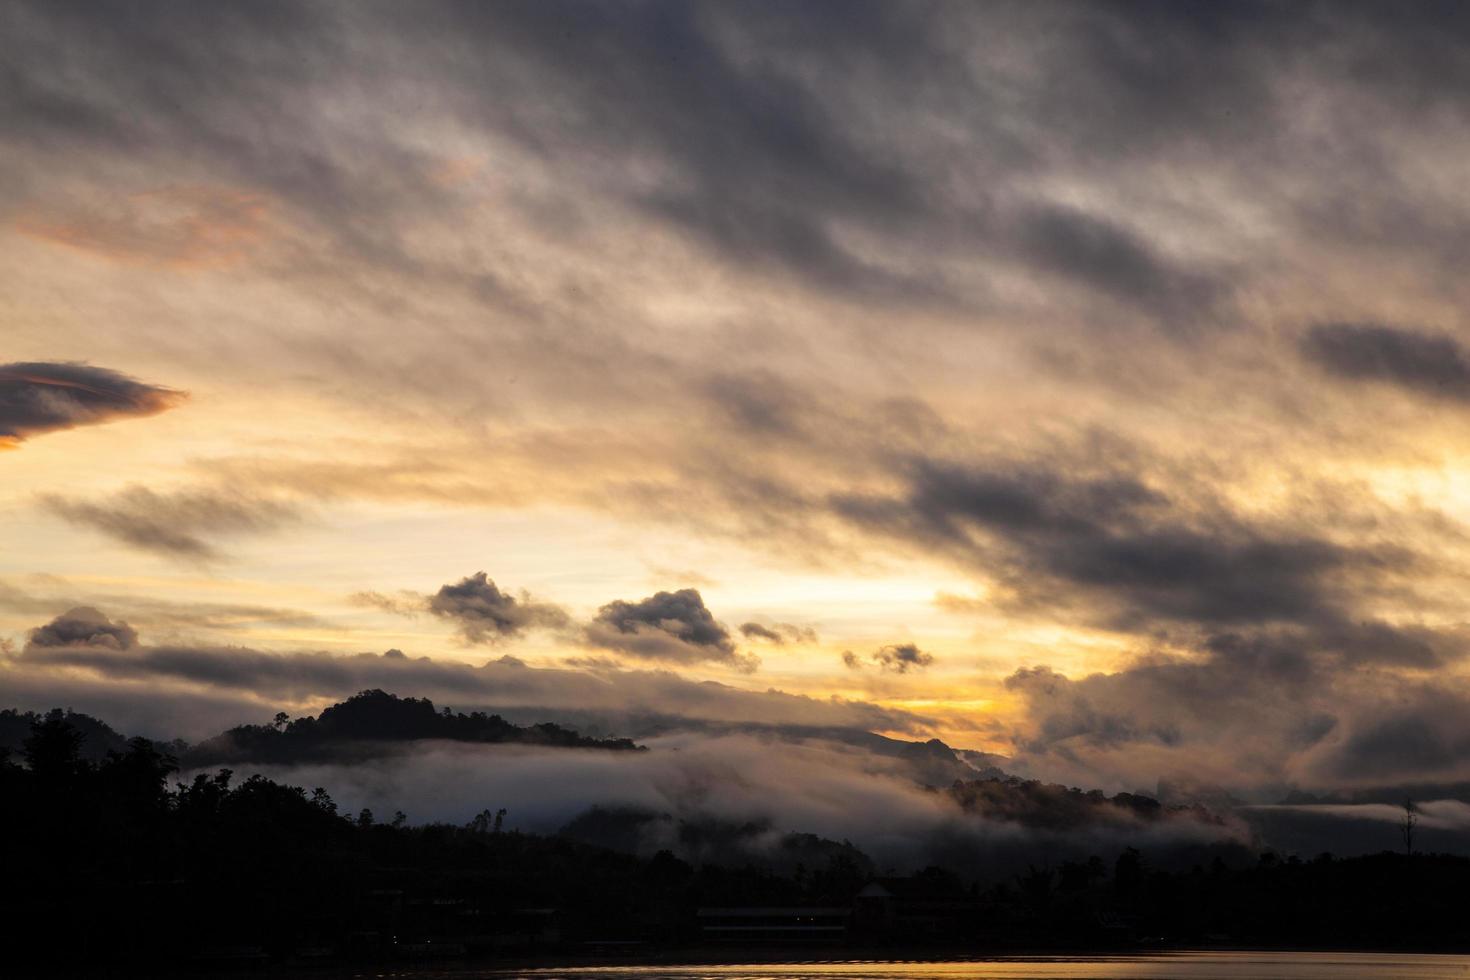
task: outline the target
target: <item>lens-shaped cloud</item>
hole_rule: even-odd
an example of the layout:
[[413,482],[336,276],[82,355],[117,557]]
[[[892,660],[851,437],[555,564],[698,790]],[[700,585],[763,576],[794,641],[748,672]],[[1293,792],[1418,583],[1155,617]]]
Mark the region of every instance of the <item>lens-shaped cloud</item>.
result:
[[123,419],[154,415],[178,405],[186,396],[183,392],[143,382],[115,370],[79,363],[20,362],[0,365],[0,449],[13,448],[25,440],[43,434]]

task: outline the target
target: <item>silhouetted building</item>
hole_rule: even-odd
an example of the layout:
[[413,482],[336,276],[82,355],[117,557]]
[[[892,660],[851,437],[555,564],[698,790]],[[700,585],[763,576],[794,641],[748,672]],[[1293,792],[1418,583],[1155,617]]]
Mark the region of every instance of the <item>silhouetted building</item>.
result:
[[854,898],[852,917],[852,931],[857,938],[879,938],[901,936],[907,940],[950,937],[959,938],[973,931],[978,924],[980,916],[980,902],[949,875],[925,873],[907,878],[888,877],[870,881]]
[[731,907],[727,908],[700,908],[697,913],[702,939],[712,942],[839,942],[846,938],[850,909],[845,907]]

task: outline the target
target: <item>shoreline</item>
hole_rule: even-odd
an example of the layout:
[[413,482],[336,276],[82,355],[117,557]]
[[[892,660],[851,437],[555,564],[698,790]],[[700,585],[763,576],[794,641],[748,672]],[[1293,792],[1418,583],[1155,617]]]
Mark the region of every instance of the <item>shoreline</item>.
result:
[[[1022,948],[998,950],[950,949],[874,950],[872,956],[831,950],[828,956],[816,950],[787,947],[768,950],[743,950],[739,956],[718,955],[726,951],[704,947],[671,949],[664,955],[644,955],[622,958],[594,955],[529,957],[506,960],[447,959],[443,961],[407,960],[349,966],[287,965],[273,972],[276,977],[362,978],[390,974],[417,976],[501,977],[516,975],[542,975],[561,971],[582,973],[635,971],[734,970],[744,967],[896,966],[922,964],[1084,963],[1201,956],[1304,956],[1321,955],[1403,957],[1470,957],[1470,944],[1452,948],[1395,948],[1264,946],[1154,946],[1059,949]],[[215,974],[227,977],[259,974],[238,972]]]
[[[348,964],[337,963],[263,962],[249,967],[207,966],[194,961],[66,972],[70,980],[100,980],[111,977],[144,977],[206,976],[224,980],[268,976],[276,980],[367,980],[373,978],[455,977],[464,979],[577,974],[740,970],[744,968],[878,968],[923,965],[1098,963],[1190,957],[1352,956],[1357,957],[1470,957],[1470,945],[1453,948],[1426,949],[1236,946],[1196,946],[1081,949],[939,950],[886,950],[880,955],[815,955],[817,950],[786,947],[768,950],[744,950],[740,956],[721,956],[724,950],[701,948],[669,949],[665,955],[618,958],[590,955],[572,955],[494,959],[448,958],[439,961],[406,959]],[[55,980],[56,970],[22,970],[14,975],[18,980],[34,977]]]

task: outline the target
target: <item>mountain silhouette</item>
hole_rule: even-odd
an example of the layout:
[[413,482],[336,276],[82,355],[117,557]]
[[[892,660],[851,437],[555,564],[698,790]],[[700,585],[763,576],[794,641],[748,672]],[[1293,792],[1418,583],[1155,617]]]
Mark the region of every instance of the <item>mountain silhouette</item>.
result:
[[240,725],[188,748],[179,759],[186,770],[225,764],[256,763],[288,764],[311,761],[347,761],[384,754],[403,744],[429,740],[490,744],[508,743],[541,746],[638,752],[642,747],[625,738],[592,739],[550,722],[520,727],[495,714],[481,712],[457,713],[446,707],[438,711],[428,698],[402,697],[373,688],[326,708],[316,717],[306,716],[292,721],[280,714],[273,725]]

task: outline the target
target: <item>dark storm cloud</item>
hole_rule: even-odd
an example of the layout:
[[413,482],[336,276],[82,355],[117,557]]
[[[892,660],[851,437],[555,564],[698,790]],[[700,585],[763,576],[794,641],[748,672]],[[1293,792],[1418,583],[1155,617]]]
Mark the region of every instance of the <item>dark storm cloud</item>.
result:
[[1311,654],[1350,667],[1385,667],[1412,670],[1430,670],[1448,665],[1461,658],[1467,650],[1466,637],[1461,633],[1432,630],[1421,626],[1397,625],[1375,620],[1348,621],[1342,620],[1303,628],[1247,633],[1226,632],[1212,635],[1204,645],[1215,655],[1257,660],[1262,668],[1274,663],[1286,666],[1302,662]]
[[[781,23],[734,23],[715,6],[659,3],[624,6],[584,2],[561,8],[530,4],[461,9],[459,25],[517,53],[528,81],[547,86],[573,111],[561,120],[527,114],[545,127],[516,134],[544,153],[548,141],[585,147],[621,145],[634,156],[649,156],[669,168],[673,179],[625,194],[628,203],[733,260],[785,270],[827,285],[864,292],[922,291],[922,287],[865,261],[842,243],[832,223],[842,216],[896,230],[929,208],[922,179],[892,151],[878,151],[862,125],[838,112],[821,86],[802,78],[795,65],[768,63],[758,68],[747,60],[755,42],[743,30],[780,29]],[[873,38],[863,32],[892,29],[894,37],[919,38],[927,29],[877,11],[853,15],[862,27],[823,32],[822,42],[844,48]]]
[[[1064,134],[1052,146],[1031,127],[1031,118],[1063,116],[1083,129],[1091,117],[1071,108],[1079,96],[1140,102],[1181,99],[1217,100],[1221,67],[1244,80],[1253,77],[1250,59],[1223,52],[1205,69],[1186,44],[1207,45],[1218,24],[1204,26],[1161,7],[1150,21],[1159,35],[1180,34],[1164,63],[1140,65],[1131,50],[1155,50],[1128,16],[1033,17],[1022,7],[994,7],[981,11],[938,5],[847,4],[745,11],[737,17],[718,5],[656,4],[630,6],[504,7],[475,12],[474,29],[515,44],[526,76],[548,86],[577,111],[546,122],[547,127],[516,134],[542,153],[546,145],[631,146],[676,176],[652,189],[618,190],[626,203],[690,235],[727,260],[764,267],[852,297],[953,304],[959,297],[945,274],[930,266],[883,262],[850,247],[848,228],[882,236],[892,246],[1004,257],[1172,320],[1202,318],[1227,286],[1214,275],[1165,256],[1143,232],[1128,230],[1105,218],[1001,188],[1067,144]],[[1025,91],[1004,67],[981,63],[961,39],[1007,32],[1046,33],[1059,89]],[[962,181],[956,153],[971,177],[990,178],[986,194],[948,194]],[[927,104],[932,128],[915,127],[909,110],[916,99]],[[1173,114],[1197,129],[1200,119],[1185,106]],[[1185,73],[1199,80],[1193,87],[1176,84]],[[1086,72],[1073,65],[1079,55],[1091,62]],[[910,130],[912,139],[892,139],[894,130]],[[1111,44],[1096,42],[1096,33],[1112,33]]]
[[[849,301],[975,302],[941,265],[948,258],[1031,267],[1170,323],[1207,318],[1243,273],[1175,253],[1144,219],[1133,225],[1049,191],[1048,176],[1075,186],[1079,170],[1105,182],[1113,173],[1168,177],[1186,167],[1241,183],[1295,215],[1320,214],[1341,188],[1372,166],[1393,170],[1397,159],[1376,160],[1371,134],[1345,133],[1315,197],[1289,178],[1323,143],[1298,118],[1308,99],[1332,123],[1353,119],[1362,101],[1414,120],[1467,91],[1454,40],[1466,36],[1464,12],[1434,8],[1386,18],[1373,4],[1162,4],[1134,5],[821,3],[751,7],[679,2],[443,4],[379,4],[129,5],[124,11],[63,3],[10,4],[0,17],[5,73],[0,113],[8,139],[35,159],[75,161],[83,171],[110,157],[155,161],[258,191],[332,242],[334,256],[495,293],[506,286],[483,267],[449,269],[409,246],[403,226],[419,215],[453,216],[459,199],[423,176],[443,161],[378,124],[343,126],[330,115],[354,97],[515,146],[558,184],[560,209],[575,215],[606,202],[687,237],[721,261],[799,282]],[[551,234],[576,235],[577,218],[547,223],[545,203],[526,192],[513,201]],[[1191,207],[1192,240],[1229,228],[1230,218]],[[15,168],[26,197],[44,204],[47,172]]]
[[1304,356],[1329,373],[1346,379],[1386,383],[1423,394],[1459,400],[1470,400],[1470,352],[1457,340],[1446,335],[1382,324],[1318,324],[1302,337],[1301,348]]
[[1465,634],[1374,622],[1319,628],[1254,629],[1206,636],[1189,657],[1154,655],[1120,671],[1071,679],[1046,666],[1019,669],[1005,686],[1022,697],[1028,711],[1017,754],[1043,769],[1108,773],[1120,781],[1205,773],[1222,784],[1257,791],[1294,785],[1326,786],[1380,784],[1385,780],[1459,779],[1468,773],[1455,751],[1470,739],[1465,713],[1470,704],[1470,689],[1458,680],[1436,679],[1441,668],[1463,660],[1470,647]]
[[127,418],[153,415],[173,407],[186,397],[182,392],[145,383],[113,370],[77,363],[22,362],[0,365],[0,449],[8,448],[36,435]]
[[1202,271],[1179,267],[1156,251],[1143,237],[1108,220],[1073,209],[1053,206],[1031,209],[1020,218],[1013,244],[1038,270],[1068,279],[1141,308],[1153,310],[1180,326],[1208,317],[1224,283]]
[[254,497],[226,490],[198,489],[161,493],[136,484],[105,498],[89,501],[51,495],[42,498],[47,509],[75,524],[95,530],[128,545],[164,556],[197,561],[222,558],[216,544],[217,539],[272,532],[302,519],[301,507],[291,502]]
[[718,622],[706,606],[698,590],[686,588],[673,592],[662,591],[637,602],[616,600],[601,607],[586,631],[588,642],[596,646],[623,652],[643,659],[690,663],[704,660],[718,662],[749,672],[758,667],[759,659],[750,654],[740,652],[727,628]]
[[31,631],[28,640],[28,646],[39,648],[70,647],[89,649],[128,650],[137,645],[138,633],[125,622],[114,622],[95,608],[82,606],[73,608],[50,622]]
[[909,463],[902,472],[906,488],[899,496],[839,494],[829,502],[837,514],[861,528],[917,544],[1001,577],[1021,605],[1079,599],[1092,604],[1093,617],[1121,627],[1157,619],[1218,624],[1270,621],[1328,622],[1338,620],[1350,579],[1388,577],[1411,566],[1415,556],[1398,547],[1341,544],[1293,526],[1256,526],[1216,507],[1194,511],[1135,477],[1108,472],[1071,472],[1059,457],[1048,467],[999,460],[986,467],[924,460]]
[[[62,4],[21,5],[0,20],[9,85],[0,113],[12,138],[38,153],[61,147],[80,160],[115,153],[195,163],[201,175],[259,191],[360,263],[452,280],[481,293],[492,276],[483,269],[447,269],[410,248],[400,227],[419,214],[453,215],[455,197],[422,177],[439,161],[373,127],[345,129],[319,117],[321,101],[290,96],[333,89],[413,92],[415,113],[509,141],[577,192],[571,211],[601,198],[686,237],[719,259],[852,300],[954,305],[971,301],[926,254],[1031,263],[1040,271],[1172,321],[1203,316],[1227,285],[1106,217],[1043,201],[1026,183],[1039,165],[1083,150],[1126,156],[1128,130],[1155,138],[1233,113],[1245,130],[1269,116],[1270,84],[1255,81],[1264,58],[1239,18],[1160,8],[1145,18],[1102,10],[869,3],[760,8],[662,2],[474,5],[434,2],[409,11],[388,4],[193,6],[182,14],[161,3],[129,6],[126,16]],[[1045,39],[1046,85],[999,58],[977,57],[973,41],[1009,35]],[[1230,101],[1222,77],[1262,97]],[[68,56],[61,65],[39,55],[65,40]],[[1113,121],[1105,142],[1093,132],[1100,115]],[[881,236],[880,253],[854,239]],[[1059,122],[1040,131],[1037,117]]]
[[446,584],[427,600],[426,607],[431,614],[454,623],[460,635],[467,643],[482,644],[519,636],[531,628],[559,628],[570,624],[570,618],[565,610],[553,604],[538,602],[523,594],[520,600],[503,592],[481,571],[454,584]]
[[[187,147],[217,174],[273,191],[363,260],[410,260],[390,223],[361,221],[353,215],[395,213],[414,205],[446,207],[445,196],[407,175],[422,174],[432,160],[372,132],[350,137],[354,145],[329,149],[315,145],[312,102],[282,96],[358,77],[370,85],[432,49],[480,56],[435,58],[438,86],[428,110],[515,139],[531,152],[555,159],[565,147],[596,156],[617,145],[623,162],[650,156],[672,165],[679,179],[628,195],[628,203],[726,253],[787,266],[849,287],[884,278],[844,249],[820,219],[782,204],[794,193],[818,197],[832,206],[895,207],[918,194],[917,180],[859,153],[817,97],[796,80],[746,66],[743,51],[723,41],[711,10],[676,4],[576,4],[560,10],[527,3],[487,8],[440,2],[412,15],[388,5],[328,5],[311,9],[270,3],[241,10],[202,5],[182,13],[146,3],[121,16],[62,5],[13,9],[4,21],[11,86],[3,110],[9,131],[38,145],[141,154]],[[372,34],[375,68],[355,65],[343,43],[356,29]],[[76,55],[64,73],[29,53],[64,38]],[[362,170],[360,161],[397,165]]]
[[1366,699],[1353,713],[1354,723],[1345,731],[1343,740],[1317,762],[1314,774],[1318,785],[1376,786],[1382,789],[1428,781],[1465,784],[1470,773],[1463,762],[1470,754],[1470,693],[1462,685],[1433,682],[1404,686],[1390,684],[1373,699]]
[[[1234,273],[1170,255],[1147,228],[1127,229],[1110,217],[1045,199],[1028,185],[1035,174],[1126,173],[1140,163],[1166,179],[1186,167],[1235,180],[1291,213],[1313,214],[1316,201],[1283,178],[1325,147],[1300,112],[1304,91],[1325,104],[1331,125],[1347,130],[1362,102],[1413,119],[1467,89],[1452,55],[1465,32],[1464,12],[1436,7],[1389,19],[1369,4],[1160,3],[1120,7],[1068,4],[817,4],[732,11],[717,5],[498,7],[473,14],[471,33],[512,41],[522,54],[524,76],[555,92],[573,111],[551,121],[527,111],[517,134],[531,146],[625,147],[662,164],[672,179],[614,192],[735,261],[768,265],[854,296],[949,297],[954,289],[934,263],[884,262],[849,246],[849,229],[881,237],[889,246],[1017,260],[1172,322],[1203,319],[1230,290]],[[1379,162],[1371,138],[1353,137],[1334,147],[1348,186]],[[1421,51],[1444,71],[1399,74],[1389,66],[1414,62]],[[1338,196],[1329,176],[1322,198]],[[1209,216],[1212,232],[1229,224]]]
[[1189,528],[1165,527],[1141,530],[1138,534],[1081,543],[1075,552],[1063,549],[1050,555],[1047,570],[1066,581],[1118,594],[1132,607],[1152,615],[1212,622],[1270,619],[1308,619],[1328,614],[1332,604],[1325,581],[1334,573],[1360,560],[1377,565],[1376,556],[1355,553],[1323,540],[1289,534],[1276,540],[1247,530],[1223,529],[1221,534]]
[[[1425,717],[1417,705],[1413,711],[1401,712],[1376,720],[1351,736],[1343,748],[1338,774],[1352,778],[1401,779],[1406,773],[1441,772],[1470,755],[1470,729],[1461,724],[1447,731],[1443,718]],[[1470,702],[1462,699],[1454,706],[1461,715],[1470,707]]]

